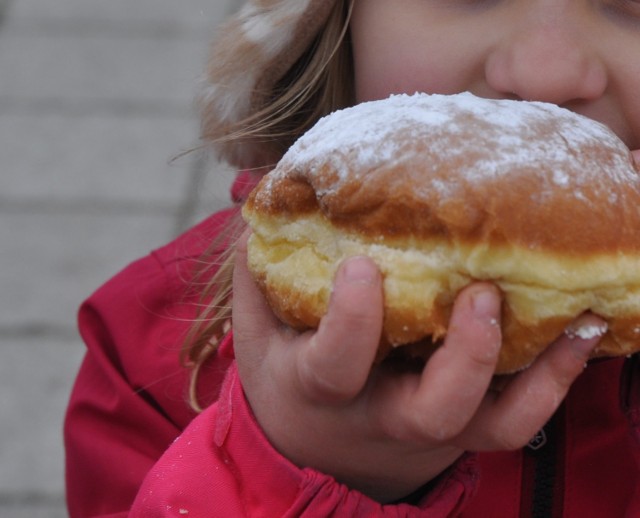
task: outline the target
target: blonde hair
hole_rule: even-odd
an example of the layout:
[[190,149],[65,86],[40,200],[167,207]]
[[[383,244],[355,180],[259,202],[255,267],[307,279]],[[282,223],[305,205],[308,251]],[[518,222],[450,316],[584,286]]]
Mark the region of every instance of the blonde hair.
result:
[[[353,104],[354,96],[351,50],[347,35],[348,25],[354,0],[338,0],[325,26],[310,47],[290,70],[274,87],[267,97],[266,103],[224,136],[223,140],[240,140],[251,143],[256,143],[269,150],[268,155],[276,160],[283,155],[293,142],[323,116],[333,111]],[[205,256],[204,265],[194,282],[194,287],[201,288],[201,308],[194,324],[191,328],[181,352],[181,361],[192,369],[188,401],[195,410],[202,411],[197,392],[197,385],[200,368],[215,353],[220,342],[231,327],[232,282],[234,259],[234,245],[245,227],[238,210],[234,214],[224,230],[211,245]],[[263,168],[271,168],[274,164],[263,164]]]

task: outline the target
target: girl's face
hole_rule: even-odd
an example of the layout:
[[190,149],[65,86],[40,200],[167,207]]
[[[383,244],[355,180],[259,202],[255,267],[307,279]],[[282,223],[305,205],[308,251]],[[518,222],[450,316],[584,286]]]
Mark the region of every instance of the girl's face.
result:
[[605,123],[615,131],[631,149],[640,149],[640,0],[356,0],[351,25],[355,69],[356,97],[358,102],[384,98],[391,94],[420,92],[450,94],[467,91],[489,98],[508,98],[551,102]]

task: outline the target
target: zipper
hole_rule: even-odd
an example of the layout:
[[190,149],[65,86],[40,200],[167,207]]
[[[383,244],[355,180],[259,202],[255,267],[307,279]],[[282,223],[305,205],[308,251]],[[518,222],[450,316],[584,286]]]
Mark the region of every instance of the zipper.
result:
[[559,409],[545,426],[536,435],[523,450],[523,470],[522,483],[521,518],[558,518],[562,516],[563,477],[562,448],[561,410]]

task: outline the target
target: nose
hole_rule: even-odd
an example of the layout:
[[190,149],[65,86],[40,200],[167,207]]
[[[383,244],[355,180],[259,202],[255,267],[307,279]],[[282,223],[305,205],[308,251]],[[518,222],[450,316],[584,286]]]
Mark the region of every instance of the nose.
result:
[[592,42],[597,40],[597,36],[589,36],[585,30],[565,15],[558,13],[555,17],[548,14],[544,17],[525,17],[524,23],[510,25],[491,50],[485,65],[486,79],[490,87],[501,95],[527,100],[544,101],[560,105],[578,101],[588,101],[595,100],[603,94],[607,86],[607,77],[606,70],[594,47]]

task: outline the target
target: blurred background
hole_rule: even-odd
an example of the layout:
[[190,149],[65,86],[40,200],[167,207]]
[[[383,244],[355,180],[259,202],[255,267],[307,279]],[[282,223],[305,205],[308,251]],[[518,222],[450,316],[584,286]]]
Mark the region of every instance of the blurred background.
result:
[[163,244],[208,213],[228,203],[228,189],[233,173],[196,152],[179,156],[198,144],[198,121],[191,103],[204,65],[208,45],[220,21],[239,6],[239,0],[0,0],[0,516],[16,518],[64,517],[64,471],[61,427],[69,392],[84,349],[75,329],[76,308],[87,295],[129,262]]

